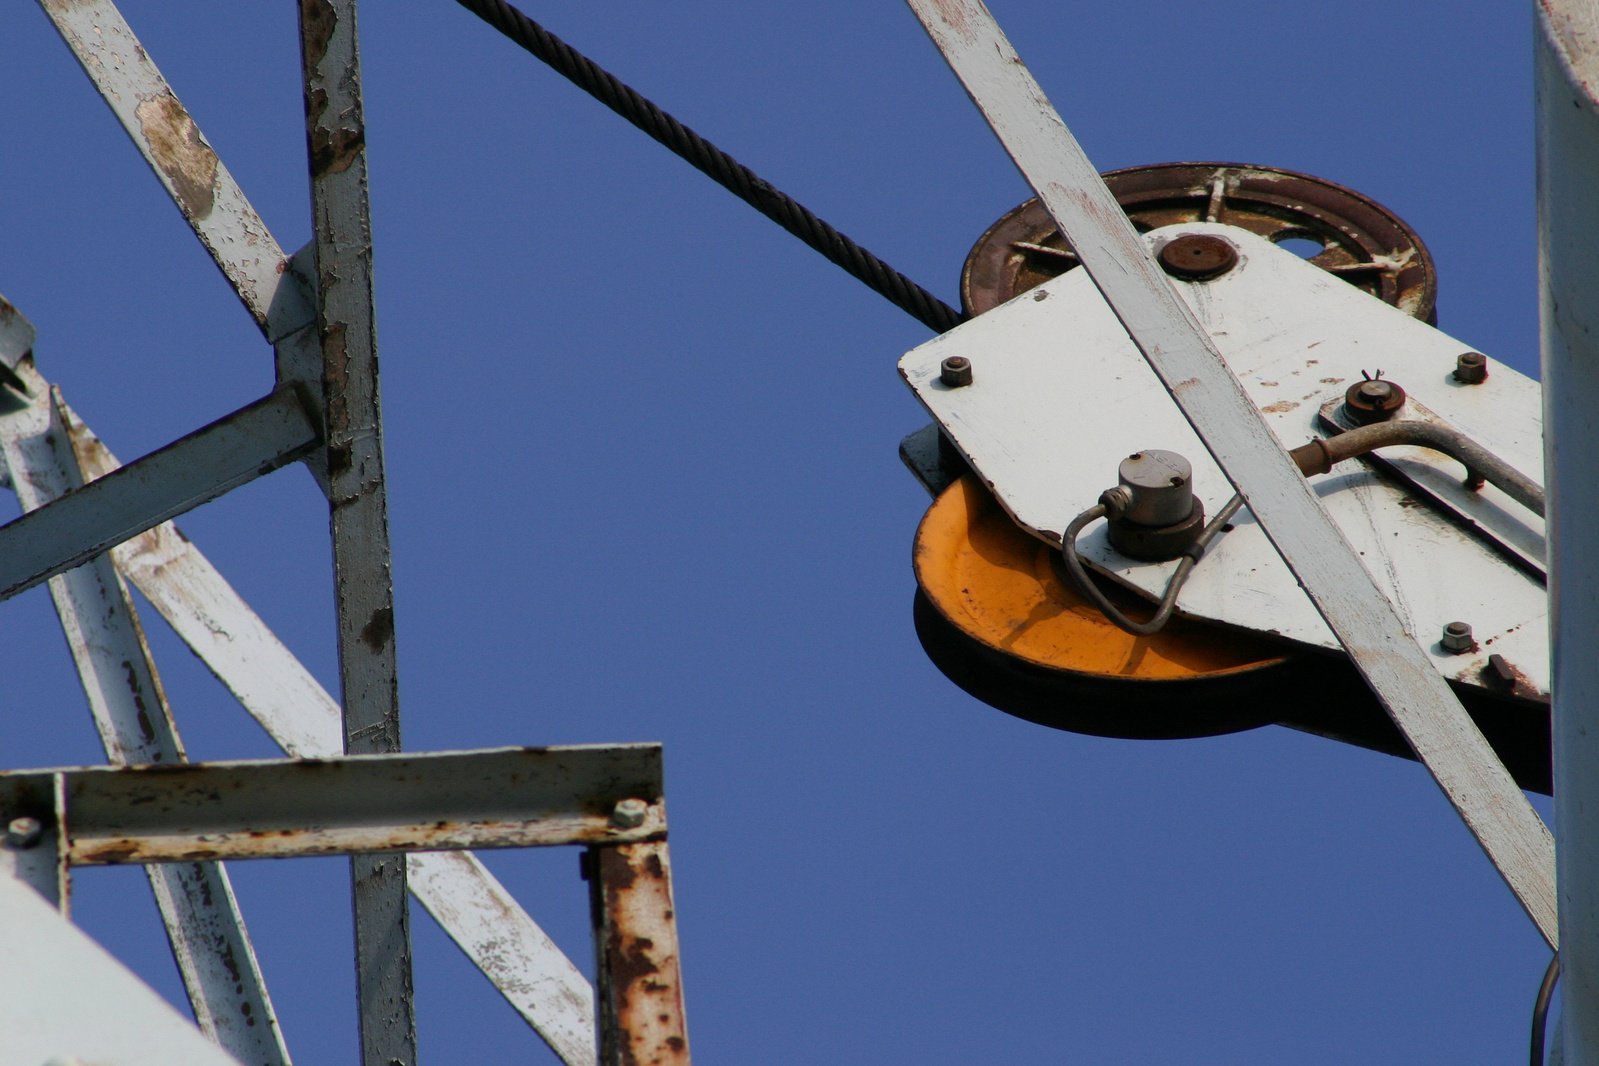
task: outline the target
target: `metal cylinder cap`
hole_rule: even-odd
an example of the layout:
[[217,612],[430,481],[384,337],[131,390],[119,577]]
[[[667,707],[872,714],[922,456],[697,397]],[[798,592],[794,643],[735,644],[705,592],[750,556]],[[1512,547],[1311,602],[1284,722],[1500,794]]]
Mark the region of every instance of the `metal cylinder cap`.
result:
[[1144,526],[1161,527],[1184,521],[1193,511],[1192,468],[1188,460],[1179,453],[1158,449],[1148,449],[1134,454],[1123,460],[1118,469],[1119,483],[1128,489],[1131,497],[1127,507],[1119,517],[1124,521]]
[[1158,254],[1159,263],[1168,274],[1186,280],[1204,280],[1216,277],[1231,270],[1238,262],[1238,250],[1228,241],[1212,234],[1187,234],[1173,239],[1162,246]]

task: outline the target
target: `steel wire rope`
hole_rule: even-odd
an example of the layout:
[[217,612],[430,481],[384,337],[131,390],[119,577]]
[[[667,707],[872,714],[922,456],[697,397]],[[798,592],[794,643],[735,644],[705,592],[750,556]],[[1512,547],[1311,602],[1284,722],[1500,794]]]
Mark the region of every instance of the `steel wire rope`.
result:
[[963,321],[962,315],[769,183],[510,4],[497,0],[456,0],[462,6],[607,107],[834,263],[936,332],[943,333]]

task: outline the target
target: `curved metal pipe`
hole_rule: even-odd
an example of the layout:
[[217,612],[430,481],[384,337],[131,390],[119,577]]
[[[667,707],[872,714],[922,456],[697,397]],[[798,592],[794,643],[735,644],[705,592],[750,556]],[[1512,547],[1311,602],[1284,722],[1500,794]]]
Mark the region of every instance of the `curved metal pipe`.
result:
[[1404,445],[1425,447],[1448,454],[1467,466],[1468,479],[1478,477],[1496,486],[1513,499],[1541,517],[1545,514],[1544,492],[1541,487],[1459,431],[1436,423],[1417,420],[1400,420],[1367,425],[1326,439],[1318,438],[1290,451],[1290,456],[1305,476],[1327,473],[1336,463],[1369,453],[1381,447]]

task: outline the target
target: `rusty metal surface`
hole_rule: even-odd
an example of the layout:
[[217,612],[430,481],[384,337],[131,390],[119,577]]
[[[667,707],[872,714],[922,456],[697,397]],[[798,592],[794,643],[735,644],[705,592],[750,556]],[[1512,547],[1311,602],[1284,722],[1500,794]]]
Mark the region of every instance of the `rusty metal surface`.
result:
[[111,0],[39,0],[99,92],[260,327],[274,341],[312,322],[311,300],[288,268],[288,259]]
[[111,475],[0,527],[0,598],[6,598],[80,564],[135,535],[299,458],[315,446],[321,436],[297,389],[286,387],[134,462]]
[[[1295,240],[1314,241],[1323,247],[1309,261],[1424,321],[1435,322],[1437,278],[1430,254],[1415,231],[1380,204],[1343,186],[1306,174],[1265,166],[1207,162],[1160,164],[1105,173],[1104,181],[1140,232],[1179,222],[1209,221],[1238,226],[1277,242]],[[962,301],[968,315],[981,313],[1078,265],[1052,217],[1036,198],[1003,215],[975,244],[962,270]]]
[[[400,737],[394,615],[372,287],[372,249],[355,1],[351,0],[300,0],[299,13],[317,284],[316,322],[323,354],[323,396],[345,752],[355,754],[399,751]],[[416,1061],[415,1019],[411,996],[411,958],[404,863],[354,855],[351,860],[363,1061],[369,1066],[409,1066]]]
[[[225,858],[268,858],[341,853],[628,842],[649,839],[665,832],[658,744],[493,749],[467,752],[82,768],[64,771],[68,857],[73,864],[87,865]],[[647,812],[638,827],[621,828],[610,818],[617,802],[643,799]],[[40,779],[51,771],[0,773],[0,783]]]
[[663,840],[622,846],[593,848],[587,853],[597,957],[601,1065],[606,1066],[686,1066],[691,1060],[688,1046],[679,949],[667,843]]
[[[230,1053],[257,1066],[290,1061],[269,996],[225,870],[217,863],[195,862],[146,869],[188,997],[201,1030]],[[50,580],[50,591],[108,759],[112,764],[184,762],[184,749],[134,607],[108,556],[103,555]],[[29,407],[0,419],[0,444],[24,509],[32,510],[83,485],[83,476],[68,438],[62,401],[27,362],[19,365],[34,398]]]

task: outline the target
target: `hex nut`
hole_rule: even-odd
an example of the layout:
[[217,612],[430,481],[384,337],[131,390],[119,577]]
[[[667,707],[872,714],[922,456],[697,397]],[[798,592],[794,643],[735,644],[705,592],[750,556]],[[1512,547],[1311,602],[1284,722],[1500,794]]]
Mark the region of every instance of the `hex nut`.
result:
[[650,806],[642,799],[630,798],[619,801],[613,809],[610,819],[613,826],[623,829],[633,829],[643,825]]
[[1465,622],[1455,621],[1444,626],[1440,642],[1441,646],[1447,651],[1458,653],[1469,651],[1476,647],[1471,626]]
[[963,387],[971,384],[973,380],[973,368],[969,358],[959,355],[947,357],[942,361],[940,367],[940,379],[943,384],[951,388]]
[[8,823],[6,833],[6,841],[10,846],[20,849],[27,849],[37,845],[43,834],[43,824],[39,819],[30,817],[17,817]]
[[1456,380],[1464,384],[1479,384],[1486,380],[1488,373],[1486,356],[1479,352],[1469,351],[1459,355],[1453,375]]

